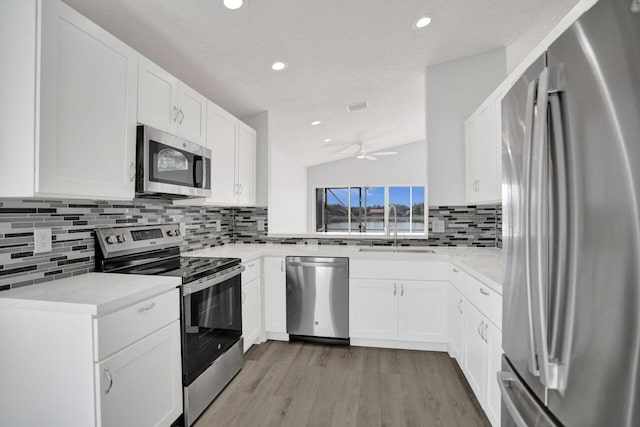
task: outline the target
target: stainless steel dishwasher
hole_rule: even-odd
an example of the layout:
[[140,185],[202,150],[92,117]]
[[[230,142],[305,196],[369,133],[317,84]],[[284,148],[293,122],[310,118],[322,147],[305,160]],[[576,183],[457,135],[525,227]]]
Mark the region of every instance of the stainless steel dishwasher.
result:
[[299,339],[332,343],[349,344],[349,258],[309,257],[286,257],[286,293],[287,315],[287,332],[292,340]]

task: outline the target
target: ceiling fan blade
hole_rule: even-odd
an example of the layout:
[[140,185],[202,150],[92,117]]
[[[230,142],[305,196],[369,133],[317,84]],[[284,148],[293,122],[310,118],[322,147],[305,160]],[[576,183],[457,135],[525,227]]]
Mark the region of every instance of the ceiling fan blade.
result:
[[386,156],[397,155],[397,152],[393,151],[389,151],[387,152],[378,152],[370,153],[371,155],[380,156]]

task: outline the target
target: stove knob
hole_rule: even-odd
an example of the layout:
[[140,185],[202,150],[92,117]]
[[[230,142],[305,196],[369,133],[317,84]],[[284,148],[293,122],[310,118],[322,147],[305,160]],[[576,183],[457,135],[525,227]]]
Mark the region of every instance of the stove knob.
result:
[[174,236],[174,230],[168,230],[167,233],[168,236]]
[[117,239],[115,235],[110,235],[106,237],[106,240],[108,244],[113,244],[117,242]]
[[118,235],[117,237],[117,241],[120,243],[124,243],[126,240],[126,239],[125,235]]
[[176,229],[175,231],[174,229],[174,236],[180,236],[181,232],[180,234],[180,230]]

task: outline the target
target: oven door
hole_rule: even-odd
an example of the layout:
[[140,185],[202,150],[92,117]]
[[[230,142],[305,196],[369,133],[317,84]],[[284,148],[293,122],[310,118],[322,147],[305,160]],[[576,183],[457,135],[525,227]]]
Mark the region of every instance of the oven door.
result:
[[183,285],[182,310],[182,325],[183,385],[188,386],[221,355],[240,340],[242,334],[241,297],[241,273],[244,267],[238,266],[220,276],[201,279],[195,282]]
[[194,144],[148,126],[138,126],[137,140],[138,152],[137,156],[139,181],[137,181],[137,192],[146,195],[163,194],[178,197],[207,197],[211,195],[210,169],[211,161],[211,151],[204,147]]

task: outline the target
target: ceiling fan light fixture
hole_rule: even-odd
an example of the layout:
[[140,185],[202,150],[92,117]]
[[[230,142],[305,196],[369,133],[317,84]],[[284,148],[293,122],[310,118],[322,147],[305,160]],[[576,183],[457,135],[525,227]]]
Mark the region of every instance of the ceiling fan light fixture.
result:
[[420,18],[413,25],[415,29],[419,29],[423,28],[427,26],[431,23],[432,19],[432,18],[428,16],[424,16]]
[[244,5],[244,0],[223,0],[223,3],[225,7],[231,10],[236,10],[242,8]]
[[359,154],[355,156],[357,157],[355,158],[362,159],[363,159],[367,157],[365,154]]
[[316,121],[312,121],[311,124],[312,126],[316,126],[321,124],[322,122],[318,120],[314,120]]
[[327,143],[332,141],[332,140],[331,138],[327,138],[322,141],[325,143]]

